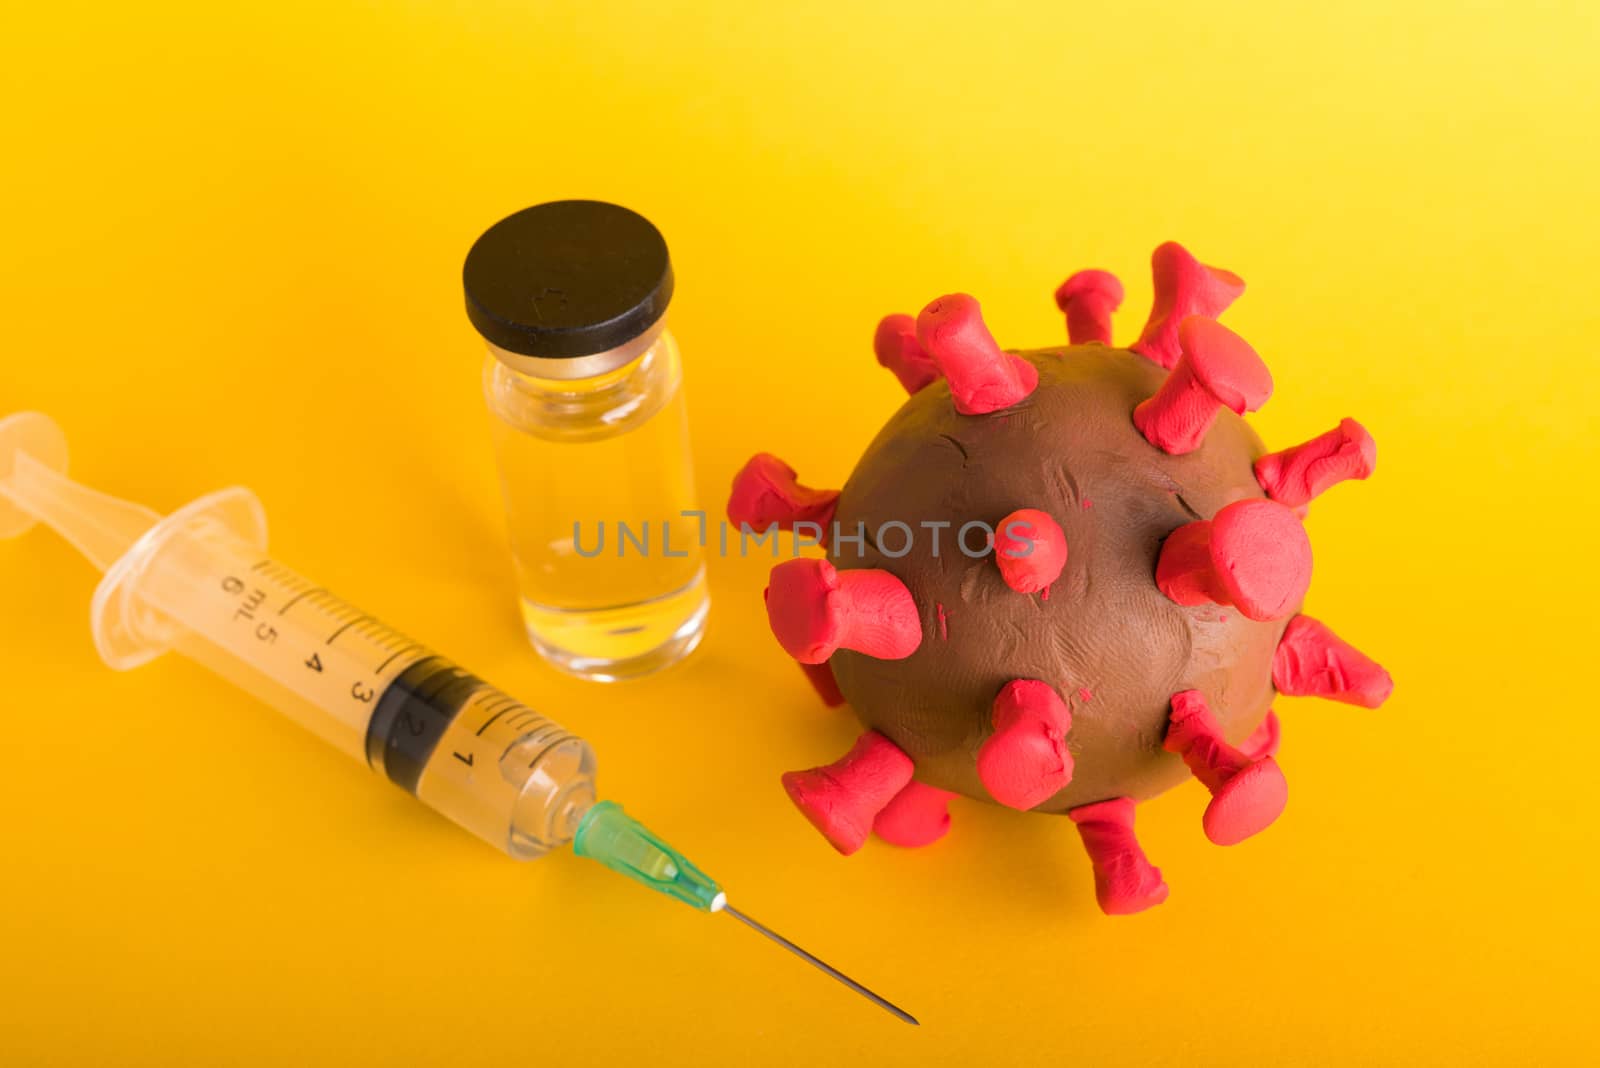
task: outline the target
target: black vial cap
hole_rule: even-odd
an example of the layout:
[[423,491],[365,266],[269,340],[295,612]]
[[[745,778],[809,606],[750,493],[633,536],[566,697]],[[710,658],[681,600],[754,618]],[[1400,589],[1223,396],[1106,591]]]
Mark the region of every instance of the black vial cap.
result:
[[497,348],[528,356],[553,359],[580,357],[617,348],[640,336],[664,315],[672,294],[674,279],[666,242],[653,224],[630,209],[601,201],[569,200],[536,205],[504,218],[479,236],[465,259],[463,278],[468,318],[481,335]]

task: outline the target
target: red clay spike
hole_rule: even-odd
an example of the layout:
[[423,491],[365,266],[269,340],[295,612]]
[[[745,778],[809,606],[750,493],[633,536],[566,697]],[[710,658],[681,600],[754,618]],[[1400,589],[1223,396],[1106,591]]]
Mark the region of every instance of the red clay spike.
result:
[[1181,455],[1199,448],[1222,406],[1238,414],[1259,409],[1272,394],[1272,378],[1262,359],[1241,337],[1212,320],[1191,315],[1178,329],[1183,356],[1158,392],[1135,407],[1133,419],[1147,441],[1172,455]]
[[1236,844],[1268,827],[1281,813],[1287,801],[1286,781],[1272,756],[1253,759],[1226,743],[1219,726],[1199,690],[1188,690],[1174,695],[1164,748],[1181,756],[1188,768],[1214,796],[1203,817],[1203,828],[1208,839],[1219,846]]
[[1058,578],[1068,557],[1068,546],[1062,529],[1048,513],[1033,509],[1020,509],[1006,516],[998,526],[994,539],[995,561],[1007,586],[1020,593],[1034,593],[1046,589]]
[[881,320],[876,330],[873,343],[874,351],[880,365],[890,370],[909,394],[914,394],[940,377],[939,369],[916,338],[916,321],[907,314],[892,314]]
[[1276,755],[1281,743],[1281,724],[1275,713],[1270,709],[1264,719],[1240,747],[1240,751],[1247,757],[1253,760]]
[[877,569],[856,569],[839,572],[826,560],[796,559],[779,564],[771,570],[766,598],[769,623],[780,644],[801,663],[820,664],[842,647],[880,659],[902,659],[916,650],[922,639],[919,615],[906,585],[891,573]]
[[1124,290],[1119,280],[1111,273],[1101,270],[1084,270],[1071,275],[1055,292],[1056,305],[1066,316],[1069,342],[1074,345],[1092,342],[1110,344],[1112,339],[1111,318],[1124,299]]
[[913,761],[881,733],[870,731],[863,734],[845,757],[830,765],[782,775],[783,786],[796,806],[839,852],[848,855],[860,848],[871,831],[876,817],[912,779]]
[[1123,797],[1078,807],[1067,813],[1076,825],[1094,869],[1097,899],[1102,911],[1110,915],[1133,914],[1163,902],[1169,894],[1159,870],[1151,865],[1140,847],[1134,832],[1135,804],[1130,798]]
[[1189,523],[1172,531],[1162,545],[1157,563],[1156,582],[1162,593],[1175,603],[1188,607],[1207,603],[1226,604],[1228,597],[1215,572],[1210,556],[1211,522],[1202,520]]
[[1139,338],[1130,348],[1168,369],[1175,367],[1181,354],[1177,330],[1183,319],[1194,315],[1214,320],[1244,292],[1245,282],[1233,273],[1201,264],[1186,249],[1174,242],[1167,242],[1158,247],[1151,256],[1155,296],[1150,316]]
[[829,664],[825,662],[819,664],[799,663],[800,667],[808,680],[817,692],[826,707],[832,708],[841,706],[845,701]]
[[1191,606],[1207,603],[1235,605],[1247,618],[1261,622],[1280,618],[1297,608],[1310,583],[1312,561],[1310,543],[1299,520],[1288,507],[1262,498],[1248,498],[1225,506],[1213,519],[1193,522],[1174,530],[1163,545],[1156,567],[1156,584],[1167,597],[1180,605]]
[[1272,671],[1274,684],[1280,692],[1293,696],[1316,696],[1370,708],[1380,707],[1393,692],[1393,680],[1381,666],[1341,639],[1319,620],[1300,614],[1290,621],[1275,652]]
[[1302,507],[1337,483],[1349,479],[1365,480],[1375,468],[1376,446],[1370,434],[1356,420],[1344,418],[1338,427],[1304,443],[1260,458],[1253,466],[1257,479],[1269,497],[1291,507]]
[[1071,714],[1056,692],[1045,682],[1023,679],[1009,682],[992,703],[993,732],[978,751],[976,762],[979,777],[995,801],[1024,812],[1047,800],[1071,781],[1074,765],[1064,739],[1071,724]]
[[825,542],[825,535],[831,526],[839,495],[838,490],[817,490],[799,484],[795,470],[774,455],[762,453],[753,456],[735,476],[727,505],[727,517],[733,525],[748,524],[751,529],[760,531],[774,525],[785,530],[792,530],[797,523],[811,523],[823,533],[818,540]]
[[949,801],[960,795],[914,781],[902,788],[874,820],[873,831],[883,840],[900,847],[913,848],[927,845],[939,839],[948,831],[951,818],[948,811]]
[[1012,406],[1031,394],[1038,382],[1037,368],[1024,359],[1001,351],[982,320],[977,300],[962,293],[938,298],[921,311],[917,321],[917,338],[949,382],[956,410],[963,415],[980,415]]

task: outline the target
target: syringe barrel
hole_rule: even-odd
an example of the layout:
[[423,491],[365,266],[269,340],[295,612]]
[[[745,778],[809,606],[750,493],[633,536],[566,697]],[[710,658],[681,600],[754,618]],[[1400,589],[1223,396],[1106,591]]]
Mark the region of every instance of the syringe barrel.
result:
[[108,573],[96,598],[96,638],[112,666],[134,666],[152,651],[172,646],[273,706],[502,851],[523,860],[569,842],[594,799],[594,755],[587,744],[545,717],[266,556],[264,525],[240,519],[238,491],[225,491],[172,515],[150,530]]

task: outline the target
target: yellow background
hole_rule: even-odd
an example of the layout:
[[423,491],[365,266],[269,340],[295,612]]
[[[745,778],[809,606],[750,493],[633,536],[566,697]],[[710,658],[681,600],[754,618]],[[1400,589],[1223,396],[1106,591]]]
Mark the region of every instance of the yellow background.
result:
[[[582,731],[602,755],[602,785],[722,879],[748,910],[901,1001],[926,1022],[909,1030],[724,919],[695,914],[568,856],[516,866],[190,664],[171,658],[124,677],[98,664],[86,628],[91,571],[48,535],[1,545],[0,1062],[11,1063],[676,1063],[1138,1064],[1573,1063],[1594,1056],[1596,911],[1595,536],[1600,28],[1592,3],[907,4],[836,15],[834,4],[278,3],[8,4],[0,28],[0,410],[40,408],[63,423],[83,478],[163,510],[235,481],[258,490],[274,523],[274,554]],[[458,264],[479,229],[517,207],[566,195],[616,199],[649,214],[669,237],[680,280],[672,318],[686,354],[698,477],[711,508],[749,452],[774,450],[818,484],[838,484],[901,394],[869,352],[876,318],[956,289],[976,293],[1003,344],[1033,347],[1062,338],[1050,291],[1075,268],[1113,268],[1130,291],[1116,333],[1131,340],[1149,308],[1148,252],[1173,237],[1252,283],[1227,320],[1270,359],[1277,396],[1253,422],[1278,447],[1356,415],[1381,442],[1377,477],[1333,492],[1311,517],[1318,569],[1309,608],[1393,669],[1398,695],[1377,713],[1304,699],[1280,702],[1293,803],[1270,833],[1227,852],[1205,843],[1195,783],[1140,810],[1141,838],[1173,889],[1168,905],[1130,920],[1099,915],[1079,840],[1067,823],[962,802],[949,837],[931,849],[834,855],[782,796],[779,773],[835,758],[854,734],[850,718],[823,710],[765,630],[761,560],[716,560],[711,635],[693,663],[653,681],[607,689],[559,677],[534,660],[519,635],[477,376],[481,347],[461,313]]]

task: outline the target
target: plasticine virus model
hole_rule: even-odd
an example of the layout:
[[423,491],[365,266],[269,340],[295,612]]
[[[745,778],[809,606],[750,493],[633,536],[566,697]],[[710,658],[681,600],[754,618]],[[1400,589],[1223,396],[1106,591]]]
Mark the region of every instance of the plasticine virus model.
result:
[[1123,299],[1120,283],[1103,270],[1076,273],[1056,291],[1071,345],[1014,354],[996,346],[970,295],[942,296],[913,319],[890,315],[877,327],[875,354],[912,395],[871,443],[841,492],[808,489],[782,460],[758,454],[736,475],[727,513],[734,524],[820,531],[828,559],[793,558],[774,567],[766,595],[771,629],[831,706],[847,701],[868,730],[837,763],[783,776],[791,800],[841,853],[854,853],[872,832],[899,846],[925,845],[945,834],[954,795],[1070,817],[1093,863],[1099,906],[1109,914],[1135,913],[1165,900],[1168,888],[1134,837],[1134,806],[1195,775],[1212,793],[1202,829],[1215,844],[1234,844],[1268,827],[1286,804],[1286,782],[1274,758],[1280,731],[1271,707],[1275,694],[1314,695],[1376,708],[1393,688],[1386,671],[1299,609],[1310,579],[1311,551],[1301,520],[1310,501],[1339,480],[1368,477],[1376,459],[1373,439],[1353,419],[1302,445],[1270,454],[1240,416],[1267,401],[1273,382],[1259,355],[1215,318],[1243,292],[1244,282],[1167,242],[1153,253],[1155,304],[1141,336],[1128,350],[1111,347],[1110,316]]

